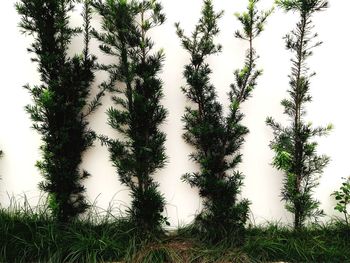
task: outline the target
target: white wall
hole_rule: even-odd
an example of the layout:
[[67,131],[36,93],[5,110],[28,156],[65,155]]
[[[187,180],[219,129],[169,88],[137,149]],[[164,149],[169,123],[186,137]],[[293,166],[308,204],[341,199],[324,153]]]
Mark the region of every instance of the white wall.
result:
[[[286,95],[291,54],[285,50],[283,36],[293,28],[297,19],[297,15],[284,13],[277,9],[269,20],[265,31],[255,45],[260,56],[258,65],[265,70],[252,97],[244,106],[243,110],[246,115],[244,122],[250,129],[243,151],[244,157],[240,170],[246,175],[243,195],[252,201],[251,210],[256,223],[268,220],[279,220],[290,223],[290,216],[284,209],[280,201],[281,175],[270,164],[273,154],[268,145],[273,133],[265,124],[265,118],[270,115],[283,122],[286,120],[282,113],[280,102]],[[30,55],[25,51],[32,39],[20,34],[18,26],[19,18],[14,9],[15,0],[2,0],[0,4],[0,68],[1,76],[0,117],[2,125],[0,132],[0,147],[6,153],[0,161],[0,201],[5,207],[8,203],[7,194],[19,195],[25,193],[34,205],[39,195],[37,184],[42,179],[34,165],[39,156],[40,136],[30,128],[31,122],[23,107],[32,101],[28,92],[21,87],[26,83],[37,84],[39,80],[35,65],[30,62]],[[347,83],[350,57],[349,44],[350,37],[347,30],[350,1],[346,0],[330,1],[330,9],[314,17],[315,29],[325,43],[315,51],[315,56],[310,59],[310,68],[319,74],[312,80],[311,90],[314,100],[308,107],[308,117],[316,125],[334,124],[335,130],[330,136],[319,140],[319,152],[331,155],[332,161],[325,171],[315,195],[322,203],[322,207],[328,215],[338,215],[333,211],[334,201],[330,194],[341,184],[341,177],[348,176],[350,172],[348,165],[350,144],[349,133],[350,123],[348,119],[350,90]],[[182,74],[183,67],[188,61],[188,57],[182,48],[175,33],[174,23],[180,21],[186,32],[190,33],[199,17],[202,0],[162,0],[167,18],[166,24],[154,31],[154,40],[159,48],[165,48],[167,58],[162,75],[165,95],[163,102],[170,114],[163,128],[167,135],[167,153],[169,157],[169,164],[155,176],[168,202],[167,213],[173,226],[191,221],[194,215],[200,208],[200,202],[197,191],[180,180],[181,175],[197,169],[196,165],[189,161],[188,156],[192,149],[184,143],[181,137],[183,125],[181,121],[186,101],[179,87],[185,84]],[[227,108],[228,104],[227,95],[230,84],[233,80],[233,71],[242,65],[247,46],[233,37],[234,32],[240,27],[232,13],[244,11],[247,0],[215,0],[215,8],[225,10],[225,15],[220,22],[221,31],[218,41],[224,45],[223,53],[210,59],[210,64],[213,69],[212,81],[217,88],[220,100]],[[120,184],[115,170],[110,163],[107,150],[96,143],[96,146],[85,154],[83,165],[93,176],[86,181],[88,196],[91,201],[97,198],[97,205],[106,208],[112,199],[114,205],[123,209],[129,204],[128,190]],[[106,123],[106,110],[111,104],[110,99],[107,95],[103,101],[104,105],[91,118],[91,127],[101,134],[116,136]],[[101,55],[94,40],[92,49],[104,63],[112,60]],[[77,52],[81,49],[81,39],[74,39],[72,53]],[[270,8],[274,0],[261,0],[261,8]],[[77,11],[73,18],[73,24],[82,23]],[[98,73],[97,84],[107,76],[103,73]],[[94,16],[94,24],[98,28],[98,16]]]

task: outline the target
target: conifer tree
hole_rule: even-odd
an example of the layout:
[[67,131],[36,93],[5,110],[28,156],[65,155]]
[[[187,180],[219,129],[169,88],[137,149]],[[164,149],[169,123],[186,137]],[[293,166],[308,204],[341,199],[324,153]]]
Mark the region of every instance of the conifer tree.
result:
[[136,226],[138,231],[145,233],[161,231],[162,225],[167,220],[162,214],[164,210],[165,200],[152,176],[158,170],[165,166],[166,158],[164,145],[166,138],[165,134],[159,128],[166,118],[167,112],[161,104],[161,100],[163,96],[162,81],[158,76],[161,70],[164,59],[163,49],[153,53],[153,43],[149,35],[149,30],[163,24],[165,17],[162,11],[162,7],[156,0],[132,1],[121,0],[103,1],[95,1],[94,6],[101,15],[103,31],[101,33],[94,31],[94,35],[101,43],[100,48],[106,54],[115,58],[115,63],[100,66],[109,73],[110,79],[104,85],[117,94],[112,97],[115,106],[110,108],[107,113],[109,125],[121,135],[123,139],[101,137],[103,143],[109,148],[110,158],[117,170],[120,181],[130,189],[133,203],[128,211],[131,220]]
[[319,208],[319,201],[315,200],[312,195],[315,188],[318,184],[318,180],[329,160],[327,156],[317,154],[316,150],[317,144],[314,140],[315,136],[322,136],[328,134],[332,126],[313,128],[311,122],[305,122],[306,104],[311,102],[312,98],[310,94],[310,79],[314,74],[310,74],[306,61],[312,54],[312,49],[322,43],[314,40],[318,35],[312,32],[314,27],[312,21],[313,14],[327,8],[328,2],[324,0],[277,0],[277,5],[286,11],[291,11],[296,12],[300,17],[295,29],[285,37],[286,43],[286,48],[296,56],[292,60],[292,70],[289,77],[290,81],[289,98],[282,101],[281,103],[284,108],[284,113],[290,118],[290,126],[284,127],[270,118],[267,119],[267,124],[273,129],[274,135],[274,139],[271,143],[271,147],[275,152],[275,156],[273,160],[273,165],[278,169],[285,173],[282,191],[282,200],[286,202],[285,206],[288,211],[294,214],[294,228],[297,230],[304,226],[306,219],[311,218],[316,218],[324,213]]
[[185,66],[184,76],[188,83],[182,89],[188,100],[196,106],[187,107],[183,119],[186,131],[184,135],[185,141],[194,147],[196,151],[189,157],[200,166],[200,172],[190,173],[183,176],[183,180],[187,182],[193,187],[197,187],[203,200],[203,211],[196,217],[195,225],[199,232],[211,242],[218,242],[230,236],[238,244],[242,242],[245,224],[248,217],[249,201],[245,199],[239,201],[239,196],[243,182],[243,174],[237,170],[237,166],[242,160],[240,149],[244,141],[244,136],[248,133],[248,129],[242,124],[243,114],[240,109],[242,103],[248,99],[256,85],[256,81],[262,72],[256,69],[256,56],[252,41],[262,32],[264,23],[272,11],[258,12],[256,8],[257,0],[249,0],[248,10],[242,14],[235,14],[244,28],[240,31],[236,31],[236,37],[249,43],[244,68],[234,71],[235,81],[231,86],[231,90],[229,94],[230,104],[230,110],[228,116],[224,116],[222,106],[218,101],[215,88],[210,82],[210,75],[212,71],[205,60],[211,55],[221,52],[221,45],[215,44],[214,39],[219,34],[218,21],[224,12],[216,13],[213,9],[212,0],[204,0],[204,6],[202,10],[202,16],[190,38],[186,36],[177,22],[177,33],[182,42],[183,47],[188,51],[191,57],[191,63]]
[[82,155],[93,143],[96,134],[89,129],[87,117],[99,106],[99,99],[103,94],[102,90],[90,103],[88,99],[91,91],[91,85],[94,79],[94,70],[95,58],[89,52],[91,9],[87,0],[84,4],[84,49],[81,54],[70,57],[67,53],[72,38],[81,32],[82,28],[73,28],[69,26],[69,12],[73,11],[75,1],[67,0],[21,0],[16,4],[16,8],[21,17],[20,26],[24,32],[33,37],[34,41],[28,51],[36,54],[32,61],[37,63],[42,82],[38,85],[25,87],[31,94],[34,104],[26,106],[26,110],[30,115],[33,122],[33,128],[41,134],[43,142],[41,149],[43,160],[36,163],[45,180],[39,184],[41,189],[48,193],[49,207],[53,215],[58,221],[63,223],[68,222],[86,210],[88,206],[84,196],[85,189],[81,181],[89,176],[88,172],[80,170]]

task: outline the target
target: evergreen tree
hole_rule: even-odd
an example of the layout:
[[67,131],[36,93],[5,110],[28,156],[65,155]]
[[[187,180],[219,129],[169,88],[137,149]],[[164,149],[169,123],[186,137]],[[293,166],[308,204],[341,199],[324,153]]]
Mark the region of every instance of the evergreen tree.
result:
[[187,97],[196,107],[187,107],[183,119],[186,131],[184,135],[184,140],[197,150],[190,155],[191,159],[200,165],[200,172],[183,175],[183,180],[187,182],[193,187],[197,187],[203,200],[203,211],[196,217],[195,225],[199,232],[213,242],[218,242],[230,235],[237,244],[243,241],[245,224],[248,217],[249,201],[245,199],[241,200],[237,199],[243,183],[243,174],[237,170],[237,166],[242,160],[240,149],[244,141],[244,137],[248,132],[248,128],[242,125],[243,114],[240,109],[242,103],[248,99],[256,85],[256,81],[262,72],[256,69],[256,56],[252,41],[262,32],[264,23],[272,11],[258,12],[256,8],[257,0],[249,0],[247,12],[235,15],[243,26],[242,30],[236,32],[236,37],[249,43],[245,64],[243,68],[235,71],[235,83],[231,85],[231,90],[229,94],[230,104],[230,110],[228,116],[224,116],[222,106],[217,100],[215,88],[210,82],[211,69],[205,60],[208,56],[221,52],[221,46],[214,43],[214,38],[219,34],[218,21],[224,12],[214,13],[212,0],[204,0],[204,6],[202,10],[202,15],[191,37],[185,36],[183,31],[177,22],[177,33],[182,42],[183,47],[190,53],[191,63],[185,66],[184,76],[187,81],[187,85],[181,89]]
[[166,160],[164,144],[167,136],[158,128],[165,120],[167,112],[160,102],[163,96],[162,83],[158,76],[161,70],[164,59],[163,50],[153,53],[153,43],[148,34],[151,29],[163,24],[165,17],[162,11],[162,7],[156,0],[132,1],[121,0],[103,1],[95,1],[94,6],[101,15],[103,32],[99,33],[94,30],[94,35],[101,43],[100,48],[106,54],[115,57],[115,64],[100,66],[109,73],[110,79],[104,85],[117,94],[112,97],[115,107],[110,108],[107,113],[109,125],[121,135],[124,139],[101,137],[103,143],[109,148],[111,161],[117,169],[121,183],[127,186],[131,190],[132,204],[128,211],[131,221],[137,226],[137,230],[143,233],[161,231],[162,225],[167,220],[162,214],[164,210],[165,202],[163,195],[158,191],[158,185],[152,177],[156,171],[164,167]]
[[290,97],[283,100],[281,104],[284,108],[284,113],[290,118],[290,126],[284,127],[270,118],[267,119],[267,124],[274,130],[274,139],[271,143],[271,147],[275,152],[275,156],[273,160],[273,165],[285,174],[282,191],[282,199],[286,204],[286,209],[290,212],[294,214],[294,228],[299,229],[303,227],[305,220],[312,217],[316,218],[324,213],[319,208],[319,201],[315,200],[312,195],[315,188],[318,184],[318,180],[329,160],[327,156],[320,156],[316,154],[317,143],[313,140],[315,136],[322,136],[327,134],[333,127],[330,125],[324,128],[321,127],[313,128],[311,123],[307,123],[304,119],[306,111],[305,107],[307,103],[311,102],[310,87],[310,78],[315,74],[309,74],[309,69],[305,61],[312,55],[312,49],[322,43],[315,41],[317,34],[311,33],[314,27],[311,20],[314,13],[321,11],[327,8],[328,3],[324,0],[278,0],[277,5],[286,11],[298,12],[299,20],[294,30],[285,37],[286,43],[286,48],[292,52],[295,56],[292,60],[292,70],[290,76],[290,88],[288,91]]
[[43,142],[41,149],[43,160],[36,163],[45,180],[40,183],[40,188],[48,193],[50,208],[54,217],[60,222],[68,222],[86,210],[88,206],[84,196],[85,189],[81,181],[90,175],[85,171],[81,171],[79,167],[82,160],[82,155],[93,143],[96,134],[89,129],[87,117],[99,106],[99,99],[104,94],[102,90],[90,103],[88,99],[91,91],[91,85],[94,79],[93,73],[95,58],[89,54],[89,50],[91,9],[88,2],[84,2],[84,49],[82,53],[69,58],[67,51],[72,38],[83,30],[79,28],[73,28],[69,26],[69,13],[74,9],[74,2],[70,0],[21,0],[16,4],[16,8],[22,19],[20,25],[23,31],[33,37],[34,41],[28,51],[37,55],[31,61],[38,63],[38,68],[41,78],[41,84],[33,86],[26,85],[25,87],[31,94],[34,104],[26,106],[26,110],[30,115],[33,122],[33,128],[41,134]]

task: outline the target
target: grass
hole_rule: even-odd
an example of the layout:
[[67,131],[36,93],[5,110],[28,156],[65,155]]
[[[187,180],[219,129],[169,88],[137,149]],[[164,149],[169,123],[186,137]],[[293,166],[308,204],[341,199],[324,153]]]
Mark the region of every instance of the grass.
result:
[[93,205],[89,213],[83,218],[67,226],[58,225],[53,221],[48,212],[44,201],[35,207],[31,207],[26,200],[21,205],[13,199],[9,208],[0,210],[0,262],[18,263],[27,262],[85,262],[89,263],[102,262],[160,263],[164,262],[185,263],[272,262],[282,261],[289,262],[350,262],[350,230],[343,222],[334,220],[327,224],[313,225],[300,232],[293,232],[287,227],[277,224],[269,224],[265,226],[258,226],[247,229],[246,243],[239,248],[232,247],[229,238],[216,245],[210,245],[201,241],[190,226],[185,227],[161,237],[141,237],[137,235],[135,229],[125,218],[112,216],[118,213],[110,209],[102,211]]
[[302,231],[298,232],[291,231],[289,228],[275,224],[271,224],[266,227],[257,227],[249,229],[247,239],[243,250],[253,259],[258,262],[275,261],[302,262],[343,262],[341,263],[350,262],[350,230],[342,221],[333,221],[326,224],[313,225]]
[[21,207],[13,198],[9,209],[0,209],[0,262],[100,262],[120,260],[124,258],[126,251],[136,243],[141,243],[135,240],[134,230],[128,221],[122,218],[115,218],[110,210],[103,213],[94,207],[89,212],[86,217],[67,226],[59,225],[50,217],[45,204],[31,207],[26,200]]

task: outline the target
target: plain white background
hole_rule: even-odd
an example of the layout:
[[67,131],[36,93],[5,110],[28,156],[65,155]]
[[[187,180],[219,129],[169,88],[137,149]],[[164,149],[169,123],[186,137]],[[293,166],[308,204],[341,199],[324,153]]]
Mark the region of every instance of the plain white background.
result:
[[[251,219],[257,223],[273,221],[291,222],[291,216],[285,211],[280,199],[282,175],[270,165],[273,154],[268,145],[272,137],[272,130],[264,124],[267,116],[272,116],[283,123],[287,122],[279,102],[287,96],[288,81],[291,54],[286,50],[282,37],[294,27],[299,16],[292,13],[286,14],[277,8],[268,21],[266,29],[255,43],[260,58],[257,65],[264,70],[264,74],[258,81],[258,85],[251,99],[242,107],[246,117],[243,122],[250,130],[243,149],[243,162],[239,168],[246,176],[242,196],[251,200]],[[27,91],[21,87],[25,84],[40,84],[40,78],[26,50],[32,39],[21,34],[18,27],[19,18],[14,9],[14,0],[0,1],[0,70],[1,74],[0,117],[1,122],[0,137],[0,147],[6,153],[0,161],[0,202],[6,207],[9,202],[8,195],[20,196],[26,194],[32,204],[36,203],[40,194],[36,186],[42,178],[35,167],[35,162],[40,159],[40,136],[32,129],[28,114],[24,110],[24,106],[32,102]],[[348,14],[350,0],[330,0],[330,9],[314,16],[315,28],[324,44],[316,50],[314,55],[309,61],[309,67],[318,74],[312,80],[311,89],[313,101],[308,107],[308,119],[316,125],[334,124],[335,129],[329,137],[319,139],[319,153],[327,153],[332,160],[326,169],[315,194],[328,216],[340,215],[333,210],[335,200],[329,195],[341,185],[341,178],[350,175],[349,156],[350,143],[349,134],[350,122],[348,117],[350,90],[348,86],[348,77],[350,56],[348,27],[349,23]],[[166,59],[162,76],[165,96],[163,103],[169,111],[169,116],[162,128],[167,134],[166,148],[169,159],[168,165],[154,176],[167,200],[167,214],[172,226],[190,222],[200,209],[200,201],[197,191],[181,181],[181,175],[187,172],[195,171],[198,167],[189,160],[188,155],[192,149],[182,141],[183,126],[181,119],[187,101],[179,88],[186,83],[182,76],[183,66],[190,61],[187,53],[183,50],[175,33],[174,23],[180,21],[186,32],[191,32],[199,17],[202,4],[202,0],[162,0],[167,19],[166,23],[152,32],[156,47],[165,49]],[[227,109],[229,85],[233,82],[233,71],[242,65],[247,45],[241,41],[234,38],[234,33],[240,26],[233,14],[244,11],[247,4],[247,0],[214,0],[216,10],[224,10],[225,14],[219,23],[221,31],[217,41],[223,45],[223,52],[219,55],[211,57],[208,61],[213,69],[212,83],[216,86],[220,101]],[[89,200],[96,202],[99,207],[106,208],[110,204],[123,210],[129,205],[130,200],[128,190],[119,183],[117,174],[109,159],[108,151],[97,143],[95,147],[85,153],[82,167],[93,175],[85,183]],[[98,133],[113,136],[118,136],[106,123],[106,109],[112,105],[108,94],[103,100],[103,105],[90,120],[91,127]],[[102,55],[99,51],[97,41],[92,41],[91,48],[101,61],[107,63],[113,59]],[[71,55],[81,50],[81,38],[75,38],[72,44]],[[273,0],[261,0],[259,6],[263,9],[272,8]],[[72,25],[81,24],[78,7],[72,18]],[[95,88],[106,77],[106,73],[98,73]],[[99,29],[99,17],[95,14],[93,24]]]

